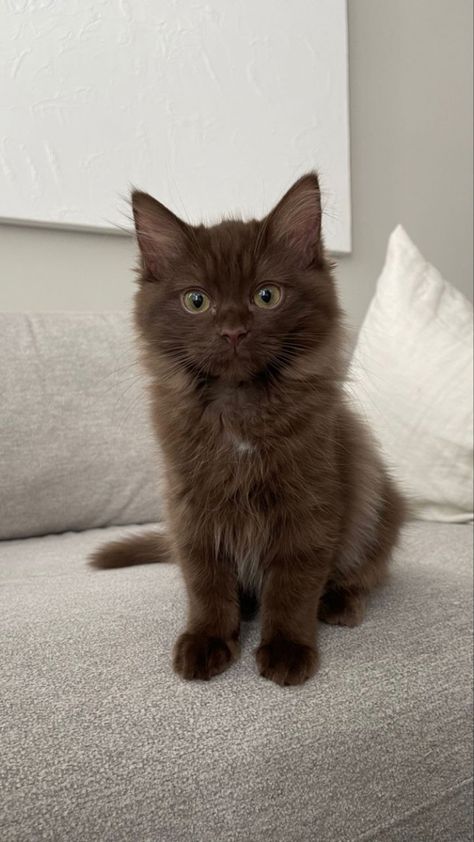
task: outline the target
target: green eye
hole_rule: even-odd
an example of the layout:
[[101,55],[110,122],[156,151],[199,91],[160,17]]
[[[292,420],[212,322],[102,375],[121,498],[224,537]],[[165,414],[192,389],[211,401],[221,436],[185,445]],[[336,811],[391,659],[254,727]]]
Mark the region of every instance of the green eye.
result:
[[263,309],[270,309],[276,307],[280,303],[282,296],[280,288],[275,285],[264,285],[257,290],[254,296],[254,303],[259,307]]
[[183,295],[182,300],[184,306],[187,311],[191,313],[202,313],[209,309],[210,304],[210,300],[206,293],[199,290],[190,290]]

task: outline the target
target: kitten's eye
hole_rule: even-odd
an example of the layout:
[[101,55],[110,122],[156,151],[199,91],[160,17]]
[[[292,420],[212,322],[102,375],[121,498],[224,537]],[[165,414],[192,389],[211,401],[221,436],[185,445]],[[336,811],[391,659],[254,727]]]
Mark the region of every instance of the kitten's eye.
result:
[[210,300],[206,293],[199,290],[192,290],[185,293],[182,298],[183,305],[188,312],[193,313],[202,313],[209,309],[210,304]]
[[282,296],[280,288],[275,285],[264,285],[257,290],[254,296],[254,303],[259,307],[269,309],[276,307],[280,303]]

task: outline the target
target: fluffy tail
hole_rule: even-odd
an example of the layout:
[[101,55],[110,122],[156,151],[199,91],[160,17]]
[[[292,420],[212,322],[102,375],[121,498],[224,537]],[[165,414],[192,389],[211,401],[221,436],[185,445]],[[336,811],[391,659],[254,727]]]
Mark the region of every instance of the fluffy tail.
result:
[[107,569],[154,563],[172,562],[173,560],[166,535],[154,532],[148,532],[140,534],[131,535],[122,539],[113,541],[102,546],[92,554],[89,560],[90,565],[97,569]]

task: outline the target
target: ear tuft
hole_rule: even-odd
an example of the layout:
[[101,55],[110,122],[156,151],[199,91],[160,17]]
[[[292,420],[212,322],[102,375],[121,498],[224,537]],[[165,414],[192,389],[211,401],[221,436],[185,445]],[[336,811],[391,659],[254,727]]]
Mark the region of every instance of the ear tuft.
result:
[[311,172],[301,177],[287,192],[266,219],[267,236],[272,240],[283,244],[293,251],[301,268],[308,268],[312,265],[321,265],[324,260],[324,252],[322,240],[321,225],[322,216],[319,181],[316,172]]
[[155,279],[160,279],[169,264],[182,254],[186,247],[188,226],[167,208],[147,193],[134,190],[131,198],[137,241],[147,269]]

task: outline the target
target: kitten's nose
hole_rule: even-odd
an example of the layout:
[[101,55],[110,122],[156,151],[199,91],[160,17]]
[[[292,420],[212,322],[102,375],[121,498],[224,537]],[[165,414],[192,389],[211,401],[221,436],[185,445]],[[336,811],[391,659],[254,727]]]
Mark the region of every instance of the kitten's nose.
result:
[[241,327],[237,328],[223,328],[221,331],[221,336],[230,344],[236,347],[243,338],[243,337],[247,335],[248,331]]

